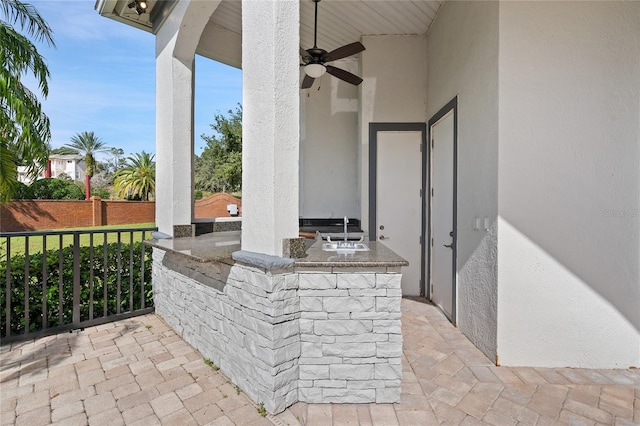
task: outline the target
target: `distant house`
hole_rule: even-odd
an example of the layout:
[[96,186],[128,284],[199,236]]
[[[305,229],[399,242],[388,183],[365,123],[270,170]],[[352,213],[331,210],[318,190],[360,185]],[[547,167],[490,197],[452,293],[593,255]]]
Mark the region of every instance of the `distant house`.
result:
[[[85,178],[85,165],[84,156],[77,154],[63,155],[55,154],[49,156],[47,167],[42,171],[38,177],[38,179],[50,177],[57,178],[64,174],[71,178],[73,181],[83,181]],[[28,184],[32,183],[33,179],[27,174],[27,167],[19,166],[18,169],[18,180],[23,183]]]

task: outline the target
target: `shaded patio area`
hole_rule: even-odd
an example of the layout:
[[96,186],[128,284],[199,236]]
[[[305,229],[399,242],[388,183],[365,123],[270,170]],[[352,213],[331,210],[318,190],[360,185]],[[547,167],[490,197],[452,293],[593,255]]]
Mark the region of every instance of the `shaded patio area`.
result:
[[453,327],[434,306],[419,301],[402,299],[404,350],[401,404],[296,404],[277,416],[261,416],[256,405],[219,371],[205,363],[202,356],[184,341],[158,317],[152,314],[90,328],[79,332],[2,345],[0,366],[1,424],[33,425],[56,424],[140,424],[284,425],[291,424],[322,425],[335,424],[406,425],[427,424],[524,424],[528,425],[565,424],[606,424],[627,425],[640,424],[640,369],[605,370],[496,367]]

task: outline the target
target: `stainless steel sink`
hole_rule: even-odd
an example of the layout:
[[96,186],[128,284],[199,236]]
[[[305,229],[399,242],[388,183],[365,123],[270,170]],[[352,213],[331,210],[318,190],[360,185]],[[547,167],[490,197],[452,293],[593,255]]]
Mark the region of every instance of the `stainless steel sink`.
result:
[[347,215],[344,218],[344,240],[340,241],[331,241],[330,236],[327,236],[327,242],[322,245],[322,251],[334,251],[338,254],[354,254],[359,251],[369,251],[368,246],[362,242],[364,238],[363,235],[359,241],[348,241],[348,230],[347,225],[349,221]]
[[346,242],[342,241],[334,242],[329,241],[331,242],[323,243],[322,248],[323,251],[334,251],[340,254],[353,254],[360,251],[368,251],[370,250],[367,245],[361,242],[348,241]]

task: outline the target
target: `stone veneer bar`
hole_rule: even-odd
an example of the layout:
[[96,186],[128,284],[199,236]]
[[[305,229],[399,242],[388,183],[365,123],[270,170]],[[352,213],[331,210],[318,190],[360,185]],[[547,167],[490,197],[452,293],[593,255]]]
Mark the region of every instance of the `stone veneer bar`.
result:
[[408,263],[380,243],[369,243],[371,251],[345,256],[322,251],[318,242],[308,250],[306,258],[294,260],[239,251],[239,232],[222,232],[200,237],[153,241],[153,278],[156,312],[186,340],[214,363],[257,403],[262,402],[270,413],[278,413],[297,401],[313,403],[392,403],[400,400],[402,342],[400,304],[401,299],[400,268]]

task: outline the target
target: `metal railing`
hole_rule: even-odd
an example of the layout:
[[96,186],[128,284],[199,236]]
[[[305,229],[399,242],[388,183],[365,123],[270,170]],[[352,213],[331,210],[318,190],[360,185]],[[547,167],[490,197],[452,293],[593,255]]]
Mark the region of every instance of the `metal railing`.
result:
[[148,313],[154,311],[151,278],[151,249],[142,243],[157,227],[112,229],[0,233],[0,275],[5,278],[4,286],[0,286],[0,336],[3,342],[52,334],[64,331],[77,329]]

